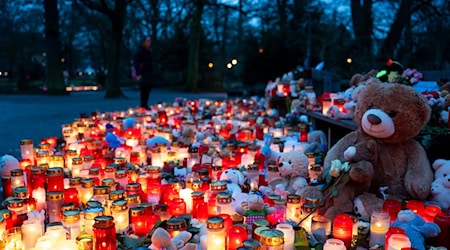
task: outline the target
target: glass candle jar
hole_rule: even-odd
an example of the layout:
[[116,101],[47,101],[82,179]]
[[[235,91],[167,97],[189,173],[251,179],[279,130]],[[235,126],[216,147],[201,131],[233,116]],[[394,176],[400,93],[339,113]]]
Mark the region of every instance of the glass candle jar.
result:
[[162,221],[167,220],[171,217],[169,213],[168,212],[168,205],[164,204],[156,204],[155,207],[154,211],[155,215],[159,216]]
[[89,178],[81,180],[81,184],[80,193],[79,192],[81,202],[84,207],[86,207],[86,203],[91,199],[93,195],[94,185],[94,180],[90,178]]
[[232,198],[230,193],[226,192],[222,192],[217,195],[216,199],[217,213],[220,214],[227,214],[231,215],[234,214],[234,210],[232,204]]
[[206,243],[207,249],[225,250],[226,237],[226,233],[224,229],[225,227],[223,218],[216,216],[208,218],[207,223],[207,234],[206,232],[207,240],[207,245]]
[[130,196],[126,196],[125,199],[127,202],[128,206],[130,209],[134,207],[136,207],[141,203],[140,196],[138,195],[128,195]]
[[22,169],[14,169],[10,171],[11,177],[11,185],[13,191],[16,187],[24,186],[25,184],[24,174]]
[[112,202],[118,200],[122,200],[126,198],[126,194],[125,190],[117,190],[110,192],[108,197],[107,204],[105,208],[105,215],[109,215],[111,214],[110,211],[112,204]]
[[310,181],[314,181],[318,179],[321,175],[323,171],[323,168],[321,164],[311,164],[308,173],[310,180]]
[[127,174],[125,170],[117,170],[115,173],[115,178],[114,176],[115,181],[119,184],[121,190],[122,189],[126,189],[126,187],[128,183],[128,179]]
[[282,231],[275,229],[268,229],[261,231],[259,240],[260,244],[260,250],[283,250],[284,248],[284,235]]
[[73,159],[77,157],[78,155],[77,151],[73,149],[68,149],[65,154],[65,167],[70,170],[72,170],[72,167]]
[[198,220],[199,212],[201,212],[199,209],[200,204],[204,204],[206,205],[204,201],[204,193],[200,191],[195,191],[191,193],[192,203],[192,214],[191,212],[192,218],[197,218]]
[[248,239],[248,235],[246,227],[243,225],[233,225],[230,229],[228,234],[227,237],[227,249],[230,250],[238,249],[238,248],[243,246],[244,242]]
[[259,165],[257,164],[251,164],[247,166],[247,179],[249,180],[250,184],[250,188],[253,192],[254,191],[258,190],[259,186]]
[[211,177],[212,181],[219,181],[223,170],[222,166],[218,165],[213,165],[212,168],[212,175]]
[[58,191],[54,191],[52,192],[47,192],[46,197],[46,203],[48,219],[48,223],[57,222],[61,222],[61,213],[60,215],[61,208],[64,202],[63,193],[64,192]]
[[72,177],[78,177],[80,176],[80,172],[83,168],[83,159],[79,157],[76,157],[72,159],[72,169],[71,174],[72,172]]
[[142,191],[140,183],[128,183],[126,186],[126,190],[127,196],[133,195],[137,195],[141,196]]
[[52,168],[48,168],[46,172],[47,174],[47,191],[50,192],[61,191],[61,193],[64,189],[64,175],[63,168],[59,167],[56,167]]
[[267,183],[271,183],[271,181],[275,179],[280,177],[279,169],[277,164],[268,164],[267,181]]
[[13,192],[13,196],[14,198],[27,199],[29,198],[29,194],[28,189],[26,186],[21,186],[14,188]]
[[167,230],[172,238],[178,235],[180,232],[188,230],[187,229],[187,225],[185,219],[184,219],[180,217],[173,217],[168,220],[167,221]]
[[103,207],[107,207],[107,201],[109,197],[109,194],[110,190],[109,186],[94,186],[93,191],[93,195],[91,199],[89,200],[92,200],[100,202]]
[[298,195],[293,194],[289,194],[287,197],[286,210],[286,220],[289,220],[297,222],[297,223],[300,222],[301,218],[301,197]]
[[8,199],[7,208],[7,209],[11,211],[11,215],[12,221],[14,227],[19,227],[26,218],[27,208],[23,200],[18,198],[13,198],[9,200]]
[[118,167],[118,165],[116,164],[109,164],[111,165],[106,166],[105,171],[105,178],[114,178],[115,176],[115,172],[117,171]]
[[95,222],[93,226],[94,238],[94,245],[93,249],[98,250],[116,250],[116,232],[114,220],[113,216],[98,216],[94,218]]
[[25,249],[30,249],[34,247],[39,237],[41,237],[44,231],[43,225],[39,220],[35,219],[35,220],[25,220],[21,227],[21,231],[23,238],[23,244]]
[[186,214],[186,202],[181,198],[176,198],[171,200],[170,199],[168,206],[169,204],[169,214],[173,216],[179,216],[185,214]]
[[386,234],[389,229],[390,225],[390,218],[388,213],[387,212],[379,211],[374,211],[371,216],[370,225],[370,233],[369,244],[372,246],[376,244],[383,245],[385,242],[385,238]]
[[20,145],[21,159],[28,159],[32,161],[34,164],[34,150],[33,141],[30,139],[24,139],[20,141]]
[[147,230],[146,225],[145,208],[141,207],[136,207],[131,209],[131,221],[132,227],[134,234],[135,234],[140,237],[145,235],[150,232],[148,231]]
[[69,235],[68,239],[75,240],[79,236],[81,231],[80,216],[80,211],[78,210],[70,210],[62,213],[62,222],[63,226],[68,233]]
[[112,201],[111,212],[112,217],[113,215],[116,231],[116,232],[120,234],[124,234],[127,232],[129,225],[129,209],[126,200],[117,200],[113,202]]
[[64,193],[64,203],[73,203],[79,206],[80,202],[78,190],[76,188],[72,188],[68,187],[70,188],[65,189],[63,193]]
[[93,227],[95,220],[94,222],[95,217],[104,215],[104,213],[105,209],[102,207],[89,207],[84,210],[84,214],[82,218],[81,219],[81,224],[84,228],[86,232],[87,233],[92,235],[93,233]]
[[311,223],[311,232],[316,239],[317,240],[321,243],[324,243],[331,233],[331,220],[324,216],[320,215],[315,215],[317,216],[312,216]]
[[339,239],[331,238],[332,239],[327,239],[324,245],[323,249],[326,250],[343,250],[347,249],[343,241]]
[[382,205],[383,210],[389,214],[391,223],[397,218],[398,213],[401,209],[401,205],[400,201],[393,199],[386,199],[383,203],[383,207]]
[[9,176],[2,176],[2,182],[3,194],[3,198],[5,199],[12,196],[13,191],[12,186],[11,176],[7,175]]
[[96,185],[100,185],[101,176],[100,175],[100,168],[94,167],[89,169],[89,178],[94,180],[94,184]]
[[276,229],[281,231],[283,232],[284,244],[284,250],[287,250],[294,249],[295,232],[292,225],[287,223],[279,223],[281,224],[277,224]]
[[281,223],[286,221],[286,200],[284,199],[278,199],[274,200],[274,206],[275,210],[274,213],[268,216],[268,220],[273,224]]
[[82,169],[90,169],[94,163],[95,159],[96,158],[92,155],[86,155],[82,158],[83,160],[83,164]]

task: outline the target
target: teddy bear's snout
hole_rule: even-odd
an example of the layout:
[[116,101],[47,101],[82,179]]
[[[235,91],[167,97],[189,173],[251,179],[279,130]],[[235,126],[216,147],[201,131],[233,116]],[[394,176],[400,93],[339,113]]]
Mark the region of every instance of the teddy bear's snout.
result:
[[377,125],[381,123],[382,121],[378,116],[373,114],[370,114],[367,116],[367,120],[373,125]]

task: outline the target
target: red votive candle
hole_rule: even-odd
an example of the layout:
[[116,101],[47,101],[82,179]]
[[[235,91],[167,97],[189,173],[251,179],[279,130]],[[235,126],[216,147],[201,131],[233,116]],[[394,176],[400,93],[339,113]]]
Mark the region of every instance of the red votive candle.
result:
[[238,249],[238,248],[243,246],[243,242],[248,239],[248,235],[247,230],[243,226],[235,225],[231,227],[227,236],[227,250],[233,250]]
[[450,249],[450,213],[440,212],[435,216],[434,221],[439,227],[440,227],[441,231],[438,235],[438,236],[432,239],[432,245],[435,246],[442,246],[448,248],[446,249]]
[[439,206],[433,205],[427,205],[423,211],[423,217],[426,222],[434,222],[434,219],[438,213],[442,212],[441,208]]
[[143,236],[150,232],[148,230],[147,232],[146,221],[146,215],[145,208],[141,207],[133,207],[135,208],[131,208],[131,221],[134,233],[138,236]]
[[414,213],[419,215],[422,216],[424,208],[424,204],[423,201],[415,200],[408,200],[406,204],[406,208],[412,210]]
[[12,196],[12,187],[11,176],[7,175],[9,176],[2,176],[2,180],[3,194],[3,199],[5,199]]
[[48,168],[47,171],[47,192],[64,191],[64,173],[62,168],[60,167],[56,167],[52,168]]
[[111,216],[98,216],[94,218],[93,233],[94,233],[93,248],[97,250],[116,250],[116,231],[114,222],[114,218]]
[[79,204],[78,190],[76,188],[72,187],[71,188],[65,189],[64,192],[64,203],[70,203]]
[[169,203],[169,214],[173,216],[177,216],[181,215],[186,214],[186,205],[185,201],[181,198],[174,198],[176,199],[172,199]]
[[339,239],[343,241],[348,250],[351,246],[352,236],[353,224],[353,220],[350,215],[346,214],[337,214],[333,221],[333,230],[332,234],[333,238]]
[[398,213],[401,209],[401,205],[400,201],[392,199],[386,199],[383,204],[383,211],[387,212],[389,214],[390,218],[390,223],[392,223],[397,217]]

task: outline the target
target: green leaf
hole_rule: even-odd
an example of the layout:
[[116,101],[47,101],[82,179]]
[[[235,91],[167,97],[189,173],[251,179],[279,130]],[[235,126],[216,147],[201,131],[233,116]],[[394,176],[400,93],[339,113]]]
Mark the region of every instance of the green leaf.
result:
[[333,190],[331,192],[331,197],[334,197],[338,195],[339,194],[339,190],[337,188],[333,188]]

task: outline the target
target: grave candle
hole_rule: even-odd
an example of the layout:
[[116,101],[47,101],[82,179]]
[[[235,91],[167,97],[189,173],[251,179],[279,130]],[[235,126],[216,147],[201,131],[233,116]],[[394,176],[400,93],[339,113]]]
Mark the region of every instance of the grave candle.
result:
[[80,216],[80,211],[78,210],[71,210],[67,211],[62,212],[62,222],[63,226],[67,231],[69,235],[69,239],[74,240],[79,236],[81,231]]
[[44,231],[43,226],[40,220],[25,220],[21,227],[21,231],[23,236],[23,244],[25,249],[30,249],[34,247],[39,237],[41,237]]
[[116,250],[116,231],[114,222],[114,218],[110,216],[98,216],[94,218],[95,222],[93,228],[94,233],[93,248],[96,250]]
[[32,161],[34,164],[34,150],[33,141],[30,139],[24,139],[20,141],[20,146],[21,158],[24,159],[28,159]]
[[61,193],[64,189],[64,173],[62,168],[60,167],[57,167],[53,168],[48,168],[46,172],[47,172],[47,190],[48,192],[61,191]]
[[386,199],[383,204],[383,211],[384,211],[388,213],[390,217],[390,223],[392,223],[397,217],[398,213],[401,209],[401,206],[400,201],[392,199]]
[[63,192],[58,191],[55,191],[51,192],[47,192],[46,197],[46,204],[48,217],[48,221],[49,223],[56,222],[61,222],[60,210],[64,202],[63,196]]
[[294,249],[294,246],[295,232],[292,226],[292,225],[285,223],[281,223],[276,226],[276,229],[281,231],[283,232],[284,242],[284,250],[289,250]]
[[83,159],[79,157],[76,157],[72,159],[72,177],[78,177],[80,176],[80,172],[83,167]]
[[24,174],[22,169],[14,169],[10,171],[11,175],[11,184],[12,190],[13,190],[18,187],[26,185],[25,184]]
[[146,215],[145,208],[141,207],[136,207],[131,209],[131,220],[133,231],[136,235],[140,237],[145,235],[150,231],[147,231],[146,222]]
[[102,207],[89,207],[84,210],[84,215],[81,221],[81,225],[84,226],[85,230],[87,234],[93,235],[93,226],[95,222],[95,217],[104,215],[104,213],[105,209]]
[[225,250],[225,242],[226,234],[224,228],[224,221],[221,217],[216,216],[208,218],[207,223],[207,244],[206,242],[207,249]]
[[227,250],[233,250],[238,249],[238,248],[243,246],[244,241],[248,239],[248,235],[247,231],[245,227],[241,225],[233,225],[230,229],[228,234],[227,237]]
[[346,247],[343,241],[338,239],[330,238],[332,239],[327,239],[327,240],[323,248],[325,250],[345,250],[346,248]]
[[7,175],[9,176],[2,176],[2,182],[3,194],[3,198],[5,199],[12,196],[13,191],[12,186],[11,176]]
[[409,239],[406,235],[402,234],[392,234],[389,239],[388,242],[388,250],[399,250],[412,247],[411,246],[411,243]]
[[111,212],[111,213],[114,219],[115,228],[117,233],[122,234],[126,233],[128,229],[129,225],[129,209],[126,200],[117,200],[113,202],[112,201]]
[[388,213],[386,212],[380,211],[376,211],[372,213],[370,223],[370,237],[369,242],[371,246],[377,244],[381,245],[385,242],[385,238],[386,234],[389,229],[390,225],[390,218]]
[[81,182],[80,194],[80,199],[83,206],[86,206],[86,204],[92,197],[93,196],[94,180],[90,178],[86,178],[88,179],[83,179]]
[[337,215],[336,215],[333,221],[333,226],[332,237],[343,241],[345,245],[345,247],[350,248],[352,239],[353,221],[349,214],[339,214]]

